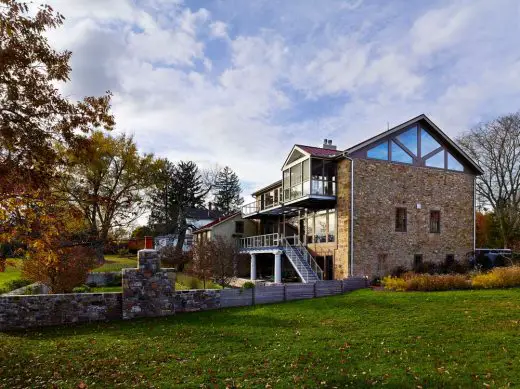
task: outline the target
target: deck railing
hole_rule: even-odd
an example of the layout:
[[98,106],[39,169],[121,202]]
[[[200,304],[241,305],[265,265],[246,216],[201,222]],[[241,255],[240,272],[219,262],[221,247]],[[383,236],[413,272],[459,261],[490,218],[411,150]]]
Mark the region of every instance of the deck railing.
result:
[[284,243],[289,246],[294,247],[300,250],[301,254],[302,254],[303,260],[307,262],[312,270],[320,280],[323,280],[323,270],[320,268],[315,259],[304,244],[302,243],[297,235],[289,236],[284,239]]
[[270,234],[241,238],[239,241],[239,248],[258,248],[275,247],[279,246],[281,242],[280,239],[280,234],[276,233],[272,233],[274,234]]

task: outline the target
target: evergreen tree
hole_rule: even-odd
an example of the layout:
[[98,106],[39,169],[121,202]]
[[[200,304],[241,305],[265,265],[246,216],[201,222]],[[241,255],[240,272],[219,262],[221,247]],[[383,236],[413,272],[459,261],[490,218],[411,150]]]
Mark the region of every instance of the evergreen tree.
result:
[[172,182],[172,187],[176,204],[178,211],[178,232],[177,249],[182,249],[184,242],[187,230],[190,226],[187,222],[188,210],[192,208],[202,207],[205,199],[211,188],[203,179],[198,167],[194,162],[190,161],[186,162],[182,161],[176,165]]
[[152,179],[154,184],[148,194],[148,204],[150,209],[149,226],[153,229],[155,234],[176,234],[178,230],[177,226],[179,214],[173,187],[175,171],[175,165],[166,159],[160,160],[160,167],[156,172]]
[[243,202],[243,200],[240,195],[242,190],[240,184],[239,178],[234,171],[227,166],[217,174],[215,185],[215,206],[220,210],[224,211],[226,214],[238,210]]

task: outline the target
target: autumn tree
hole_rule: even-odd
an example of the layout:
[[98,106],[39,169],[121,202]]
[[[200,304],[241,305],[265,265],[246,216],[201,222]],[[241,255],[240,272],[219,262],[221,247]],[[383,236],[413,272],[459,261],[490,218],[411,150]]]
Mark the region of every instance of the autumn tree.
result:
[[220,210],[227,214],[231,212],[239,209],[243,202],[241,195],[241,188],[239,179],[235,172],[227,166],[218,172],[215,182],[214,195],[215,206]]
[[99,242],[98,257],[102,256],[102,249],[108,238],[110,230],[127,226],[138,218],[145,212],[144,199],[144,190],[151,185],[151,178],[155,165],[152,155],[140,155],[132,138],[123,134],[115,136],[95,130],[91,135],[89,144],[84,150],[72,152],[66,151],[65,156],[69,164],[69,169],[63,175],[59,187],[67,201],[81,209],[88,224],[91,236]]
[[212,239],[212,246],[211,244],[212,252],[211,258],[212,268],[212,279],[222,287],[228,286],[235,275],[236,271],[236,261],[238,253],[236,242],[233,240],[225,238],[221,236],[217,236]]
[[497,221],[502,241],[504,247],[509,247],[520,228],[520,113],[516,113],[499,117],[486,123],[476,126],[457,140],[463,148],[481,167],[484,171],[483,175],[477,177],[476,188],[479,202],[481,206],[493,212]]
[[192,249],[193,253],[193,261],[191,271],[191,273],[203,282],[203,286],[205,289],[207,281],[211,280],[213,273],[213,261],[212,257],[214,253],[214,242],[210,240],[201,240],[194,245]]
[[90,142],[85,135],[95,128],[113,129],[114,121],[109,111],[110,94],[100,97],[88,97],[78,102],[71,101],[61,95],[56,85],[68,81],[70,70],[69,63],[71,51],[59,52],[51,48],[46,37],[46,31],[59,27],[63,22],[63,16],[53,11],[51,7],[43,5],[30,10],[26,3],[13,0],[0,0],[0,242],[6,242],[16,239],[25,242],[30,253],[46,256],[46,264],[53,267],[57,260],[56,251],[63,242],[53,227],[56,205],[59,201],[52,190],[66,166],[54,145],[58,143],[72,152],[81,150]]

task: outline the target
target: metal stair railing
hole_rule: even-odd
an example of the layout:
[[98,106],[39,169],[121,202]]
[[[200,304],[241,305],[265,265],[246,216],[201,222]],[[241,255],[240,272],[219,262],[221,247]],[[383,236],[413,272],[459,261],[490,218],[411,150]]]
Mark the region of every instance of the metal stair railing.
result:
[[[296,235],[291,237],[281,237],[286,254],[293,264],[300,276],[305,282],[309,282],[310,279],[319,280],[323,280],[323,271],[316,262],[314,258]],[[292,239],[293,244],[289,243]]]

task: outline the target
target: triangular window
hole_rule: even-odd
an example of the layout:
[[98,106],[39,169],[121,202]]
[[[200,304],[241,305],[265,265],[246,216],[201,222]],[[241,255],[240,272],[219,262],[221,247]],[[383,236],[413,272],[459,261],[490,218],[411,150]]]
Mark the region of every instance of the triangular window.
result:
[[367,150],[367,157],[370,158],[382,160],[388,160],[388,143],[386,142]]
[[462,171],[464,170],[463,165],[449,153],[447,153],[447,161],[448,165],[447,167],[449,170]]
[[397,137],[398,140],[410,151],[415,155],[417,155],[417,127],[414,126],[408,130],[398,136]]
[[442,168],[442,170],[445,166],[444,159],[444,154],[443,150],[441,150],[429,158],[425,161],[425,165],[429,167]]
[[296,149],[294,149],[287,160],[286,164],[292,163],[293,162],[305,156],[306,155]]
[[426,130],[422,129],[421,130],[421,156],[423,157],[430,153],[431,152],[441,147],[441,146]]
[[397,144],[393,141],[392,140],[391,147],[392,147],[391,152],[391,160],[396,162],[400,162],[410,164],[414,163],[413,162],[413,158],[406,152]]

